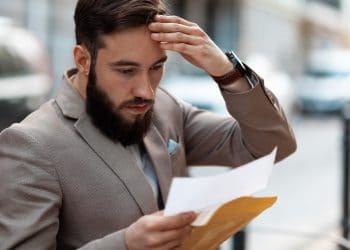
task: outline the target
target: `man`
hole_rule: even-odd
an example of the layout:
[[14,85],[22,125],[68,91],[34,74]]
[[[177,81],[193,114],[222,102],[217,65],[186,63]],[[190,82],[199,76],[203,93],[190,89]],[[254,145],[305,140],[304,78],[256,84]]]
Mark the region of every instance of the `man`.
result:
[[[3,131],[0,137],[0,249],[7,249],[153,249],[178,249],[183,238],[191,229],[190,224],[195,218],[194,211],[168,217],[162,215],[162,210],[166,201],[172,177],[185,175],[187,165],[206,165],[215,164],[235,167],[268,153],[277,145],[277,160],[281,160],[295,150],[296,146],[292,132],[275,97],[263,86],[263,82],[250,69],[238,64],[232,54],[225,55],[196,24],[175,16],[165,16],[166,11],[161,0],[78,0],[75,12],[76,35],[77,43],[74,49],[75,69],[68,70],[64,76],[61,89],[57,96],[21,122]],[[197,109],[186,103],[177,100],[159,86],[163,71],[167,50],[179,52],[185,59],[213,76],[221,90],[232,118],[225,118]]]

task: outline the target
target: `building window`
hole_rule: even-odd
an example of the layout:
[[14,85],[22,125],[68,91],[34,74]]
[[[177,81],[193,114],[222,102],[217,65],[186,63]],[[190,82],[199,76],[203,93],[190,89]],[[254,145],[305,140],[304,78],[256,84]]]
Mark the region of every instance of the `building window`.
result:
[[307,2],[315,2],[322,3],[334,8],[339,9],[341,8],[341,0],[307,0]]

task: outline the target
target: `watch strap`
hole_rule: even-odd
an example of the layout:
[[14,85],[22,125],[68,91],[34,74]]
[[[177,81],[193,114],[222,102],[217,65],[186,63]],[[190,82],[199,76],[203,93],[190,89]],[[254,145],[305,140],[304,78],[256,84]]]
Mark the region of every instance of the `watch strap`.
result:
[[230,61],[233,65],[234,66],[233,69],[224,75],[216,77],[217,76],[212,76],[212,77],[218,84],[222,85],[226,85],[231,84],[239,79],[243,77],[245,77],[244,66],[241,66],[242,63],[240,61],[233,51],[227,51],[225,54]]
[[254,88],[256,84],[256,83],[251,77],[248,73],[245,66],[233,51],[227,51],[225,54],[229,60],[230,60],[234,67],[231,71],[222,76],[216,77],[217,76],[212,76],[212,77],[218,84],[222,85],[226,85],[234,83],[236,81],[241,78],[245,78],[249,84],[250,88]]
[[226,85],[230,84],[245,76],[236,68],[238,67],[234,67],[233,69],[224,75],[222,76],[217,76],[219,77],[212,76],[212,77],[218,84],[222,85]]

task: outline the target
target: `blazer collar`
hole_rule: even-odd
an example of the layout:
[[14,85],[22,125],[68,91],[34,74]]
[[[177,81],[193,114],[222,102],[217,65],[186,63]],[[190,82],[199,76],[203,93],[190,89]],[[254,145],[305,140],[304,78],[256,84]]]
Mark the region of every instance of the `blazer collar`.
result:
[[129,151],[128,151],[119,143],[115,143],[111,140],[103,135],[93,124],[89,116],[85,112],[75,124],[75,127],[86,142],[124,184],[127,189],[135,200],[143,214],[149,214],[158,210],[158,205],[150,185],[141,169],[137,166],[135,161]]
[[84,112],[85,114],[85,102],[78,92],[72,85],[72,83],[71,78],[75,76],[77,72],[77,69],[71,69],[67,71],[66,71],[63,77],[62,82],[57,94],[56,98],[56,102],[64,115],[69,118],[78,119]]
[[[85,111],[85,102],[78,92],[74,88],[71,83],[71,79],[77,72],[76,68],[67,71],[64,75],[60,89],[56,97],[56,101],[63,114],[69,118],[76,119],[75,128],[87,143],[123,183],[135,200],[144,214],[148,214],[158,210],[158,205],[151,188],[145,176],[136,164],[130,153],[119,143],[115,143],[100,132],[93,124],[90,118]],[[144,139],[145,146],[155,168],[161,192],[160,193],[165,204],[167,197],[172,176],[170,157],[167,151],[166,143],[153,123]]]
[[160,189],[160,193],[164,206],[166,203],[173,174],[172,172],[170,156],[167,150],[167,142],[163,138],[154,124],[152,124],[147,134],[144,139],[144,144],[149,155],[151,159],[157,175],[158,182]]

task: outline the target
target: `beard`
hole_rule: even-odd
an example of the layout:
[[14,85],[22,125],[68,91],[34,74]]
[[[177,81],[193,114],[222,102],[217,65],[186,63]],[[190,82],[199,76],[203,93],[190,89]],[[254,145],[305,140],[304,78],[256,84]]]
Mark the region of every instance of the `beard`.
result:
[[92,68],[89,73],[86,96],[86,109],[87,113],[91,118],[94,125],[106,136],[114,142],[119,142],[124,146],[140,143],[147,132],[153,119],[153,107],[146,112],[144,116],[140,115],[136,115],[134,122],[127,121],[122,115],[121,110],[131,105],[153,104],[154,100],[146,100],[137,96],[133,99],[122,103],[116,107],[111,100],[106,92],[98,86],[95,70]]

